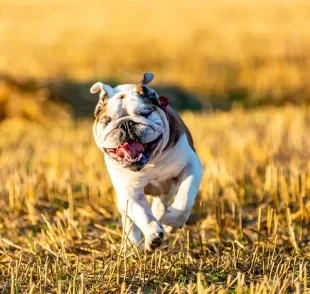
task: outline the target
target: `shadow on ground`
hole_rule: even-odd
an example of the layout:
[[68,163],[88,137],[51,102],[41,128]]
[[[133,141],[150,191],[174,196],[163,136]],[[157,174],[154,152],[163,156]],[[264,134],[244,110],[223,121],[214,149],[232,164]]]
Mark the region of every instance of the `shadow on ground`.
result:
[[[63,117],[70,114],[75,118],[83,118],[92,117],[94,109],[98,99],[95,95],[91,95],[89,90],[94,81],[83,82],[65,79],[57,80],[45,80],[25,79],[19,78],[5,74],[0,74],[0,121],[9,117],[18,116],[32,120],[40,120],[40,116],[54,117],[63,112]],[[294,104],[307,103],[310,97],[304,97],[300,100],[295,97],[283,97],[283,99],[273,100],[268,96],[256,96],[243,89],[233,87],[224,94],[212,93],[195,93],[174,85],[155,85],[151,86],[161,95],[168,97],[172,106],[179,111],[223,110],[230,110],[237,105],[246,108],[254,108],[266,105],[281,106],[287,103]],[[114,86],[123,82],[113,79],[104,79],[105,83]]]
[[[78,118],[81,117],[86,117],[93,114],[94,108],[97,102],[97,96],[89,94],[89,90],[93,82],[80,83],[70,80],[67,80],[56,83],[50,83],[49,87],[51,90],[52,97],[58,97],[61,101],[70,104],[74,112],[74,116]],[[178,110],[186,110],[197,111],[203,109],[203,104],[196,95],[178,87],[173,85],[161,86],[155,86],[157,85],[151,87],[161,95],[168,97],[172,106]],[[104,83],[114,86],[118,84],[113,81],[108,81]]]

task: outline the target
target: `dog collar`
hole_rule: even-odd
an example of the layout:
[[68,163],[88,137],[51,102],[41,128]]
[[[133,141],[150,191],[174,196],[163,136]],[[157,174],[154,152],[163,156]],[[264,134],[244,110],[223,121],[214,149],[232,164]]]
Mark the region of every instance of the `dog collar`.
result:
[[168,104],[169,106],[169,101],[167,97],[163,96],[159,96],[159,104],[160,108],[164,111],[168,120],[169,120],[169,115],[167,110]]

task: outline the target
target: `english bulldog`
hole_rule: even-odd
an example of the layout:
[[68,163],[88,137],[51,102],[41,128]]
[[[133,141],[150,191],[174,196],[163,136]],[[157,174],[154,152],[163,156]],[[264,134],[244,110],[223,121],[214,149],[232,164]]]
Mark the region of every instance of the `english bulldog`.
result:
[[[144,236],[146,250],[154,250],[162,244],[165,231],[181,227],[185,224],[189,217],[197,195],[202,177],[203,169],[199,158],[195,151],[191,134],[178,114],[168,104],[168,99],[157,94],[154,90],[147,86],[154,78],[153,73],[145,73],[142,80],[137,84],[123,84],[114,88],[100,82],[95,83],[90,90],[91,94],[99,93],[99,100],[94,112],[95,120],[93,126],[93,133],[96,144],[104,154],[106,166],[117,195],[117,206],[122,218],[123,228],[130,242],[143,247],[141,232]],[[146,198],[146,194],[154,197],[151,207]]]

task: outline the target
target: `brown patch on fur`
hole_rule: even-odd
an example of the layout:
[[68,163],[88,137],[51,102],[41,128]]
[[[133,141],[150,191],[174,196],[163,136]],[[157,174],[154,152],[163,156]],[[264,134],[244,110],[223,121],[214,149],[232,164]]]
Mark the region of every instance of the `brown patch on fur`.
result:
[[104,126],[108,125],[108,123],[112,121],[112,118],[104,114],[103,116],[99,116],[99,120]]
[[120,95],[120,99],[124,99],[126,96],[127,95],[124,94]]
[[140,83],[136,85],[136,91],[140,96],[148,98],[150,92],[148,88],[149,87],[144,86],[144,85]]
[[168,195],[170,192],[173,186],[176,182],[176,180],[174,179],[169,179],[161,182],[159,182],[159,186],[156,186],[150,183],[145,186],[144,191],[146,195],[153,196],[157,196]]
[[181,118],[176,111],[169,107],[167,109],[168,119],[169,121],[170,135],[168,143],[164,150],[166,150],[173,147],[177,142],[181,136],[181,135],[185,133],[187,137],[187,139],[192,149],[195,151],[193,139],[189,130]]
[[95,117],[101,117],[106,112],[107,106],[107,99],[103,98],[101,99],[100,99],[95,109],[94,113]]
[[144,88],[142,84],[140,83],[139,82],[136,86],[136,91],[139,95],[144,96],[145,96],[144,93]]

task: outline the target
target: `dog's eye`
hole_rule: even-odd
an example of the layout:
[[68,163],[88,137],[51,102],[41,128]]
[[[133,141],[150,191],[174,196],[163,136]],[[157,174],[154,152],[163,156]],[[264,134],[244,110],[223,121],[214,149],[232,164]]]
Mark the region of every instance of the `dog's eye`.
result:
[[154,111],[150,111],[148,112],[139,114],[142,116],[146,118],[151,115],[151,113]]
[[102,117],[104,118],[100,119],[100,124],[101,122],[104,126],[105,127],[113,120],[109,117]]

